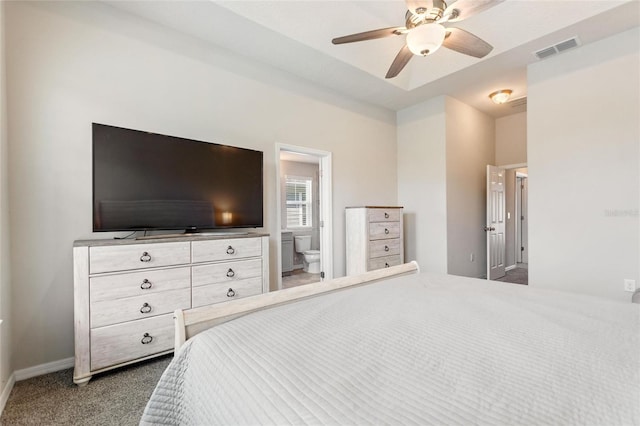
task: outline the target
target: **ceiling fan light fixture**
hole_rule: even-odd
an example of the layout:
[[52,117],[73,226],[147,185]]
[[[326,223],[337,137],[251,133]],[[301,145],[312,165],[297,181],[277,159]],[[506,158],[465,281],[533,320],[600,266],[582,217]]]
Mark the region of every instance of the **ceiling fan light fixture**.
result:
[[502,104],[506,103],[509,99],[512,93],[512,90],[508,89],[502,89],[504,90],[499,90],[494,92],[489,95],[489,98],[496,104]]
[[407,35],[406,41],[409,48],[413,54],[421,56],[426,56],[435,52],[442,44],[444,40],[446,32],[445,28],[441,25],[437,23],[430,23],[421,25],[411,30]]

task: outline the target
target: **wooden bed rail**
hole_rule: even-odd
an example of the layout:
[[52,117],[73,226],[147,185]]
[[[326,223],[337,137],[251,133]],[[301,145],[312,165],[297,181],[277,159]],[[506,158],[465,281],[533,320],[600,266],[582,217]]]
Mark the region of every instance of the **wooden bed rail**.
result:
[[368,272],[360,275],[337,278],[315,284],[305,285],[245,298],[223,303],[184,310],[177,309],[174,313],[175,335],[175,347],[176,351],[190,338],[198,333],[207,329],[250,313],[308,298],[397,276],[420,272],[417,262],[412,262],[400,265]]

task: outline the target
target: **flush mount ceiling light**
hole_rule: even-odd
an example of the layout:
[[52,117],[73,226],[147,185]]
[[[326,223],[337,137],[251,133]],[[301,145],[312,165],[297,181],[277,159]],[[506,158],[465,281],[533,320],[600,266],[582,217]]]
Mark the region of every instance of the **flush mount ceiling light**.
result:
[[496,104],[502,104],[506,103],[509,99],[512,93],[512,90],[508,89],[502,89],[504,90],[499,90],[494,92],[489,95],[489,98]]
[[435,52],[442,44],[446,35],[446,31],[444,27],[437,23],[432,23],[430,24],[424,24],[415,28],[407,34],[406,41],[407,45],[413,54],[422,56],[426,56]]

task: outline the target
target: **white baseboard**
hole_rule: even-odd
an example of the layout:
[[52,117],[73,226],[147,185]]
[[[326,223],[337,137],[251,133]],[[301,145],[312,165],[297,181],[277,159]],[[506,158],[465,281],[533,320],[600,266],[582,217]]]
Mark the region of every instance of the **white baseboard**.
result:
[[42,375],[50,373],[73,367],[75,362],[74,356],[69,358],[38,365],[24,369],[14,371],[15,381],[19,381]]
[[0,395],[0,415],[1,415],[5,407],[11,392],[15,384],[15,382],[61,370],[73,367],[75,361],[74,357],[68,358],[39,365],[15,371],[10,377]]
[[505,267],[505,272],[516,268],[518,266],[514,264],[514,265],[509,266]]
[[5,386],[0,395],[0,416],[1,416],[5,407],[11,392],[14,386],[15,382],[15,374],[14,372],[9,378]]

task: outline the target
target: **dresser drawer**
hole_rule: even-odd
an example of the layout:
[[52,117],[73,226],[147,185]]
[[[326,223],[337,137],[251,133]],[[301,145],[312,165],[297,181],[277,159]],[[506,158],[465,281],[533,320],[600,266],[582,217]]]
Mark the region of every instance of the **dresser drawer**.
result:
[[368,218],[369,222],[394,222],[400,221],[401,209],[393,208],[391,209],[368,209]]
[[400,242],[399,238],[394,239],[370,241],[369,245],[369,258],[376,258],[386,256],[396,255],[400,254]]
[[395,255],[393,256],[389,256],[377,258],[369,260],[368,265],[368,271],[376,270],[381,269],[388,267],[400,265],[402,262],[400,255]]
[[228,260],[252,257],[257,257],[262,255],[262,246],[260,238],[238,238],[234,239],[197,241],[192,241],[192,259],[193,263],[212,261]]
[[399,222],[379,222],[375,223],[369,223],[369,240],[385,239],[400,238],[400,226]]
[[114,300],[107,300],[91,303],[90,308],[91,328],[101,327],[103,326],[170,313],[177,309],[186,309],[190,308],[190,288],[161,292],[157,293]]
[[174,243],[140,244],[128,245],[100,246],[90,247],[89,258],[89,269],[91,274],[120,271],[176,265],[187,264],[190,262],[190,242],[176,242]]
[[262,276],[262,259],[245,260],[204,265],[197,265],[192,267],[192,282],[194,287],[204,285],[216,283],[231,283],[242,280]]
[[188,267],[160,270],[153,270],[118,274],[95,277],[90,278],[90,301],[95,302],[106,300],[112,300],[126,297],[139,296],[153,294],[164,291],[173,290],[190,287],[191,269]]
[[91,330],[91,362],[90,360],[91,370],[95,370],[116,364],[133,360],[157,353],[169,350],[174,347],[174,334],[173,313],[160,316]]
[[192,288],[192,304],[194,308],[201,306],[223,302],[250,296],[257,295],[262,293],[262,277],[257,277],[230,283],[222,283],[200,286]]

